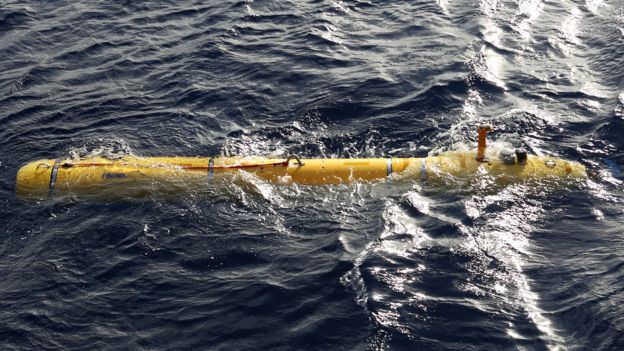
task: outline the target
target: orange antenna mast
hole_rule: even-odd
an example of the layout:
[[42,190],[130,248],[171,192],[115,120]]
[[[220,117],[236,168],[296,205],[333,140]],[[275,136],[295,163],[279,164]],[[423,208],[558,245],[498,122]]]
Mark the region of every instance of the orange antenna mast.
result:
[[487,160],[485,156],[485,153],[487,145],[487,133],[491,131],[492,131],[492,127],[488,125],[484,126],[480,126],[477,128],[478,136],[478,144],[476,160],[479,162],[487,162]]

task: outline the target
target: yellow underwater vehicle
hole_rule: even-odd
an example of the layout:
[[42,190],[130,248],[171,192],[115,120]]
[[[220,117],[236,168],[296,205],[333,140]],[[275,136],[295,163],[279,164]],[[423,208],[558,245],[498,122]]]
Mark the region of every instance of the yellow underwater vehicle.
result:
[[469,178],[490,176],[500,182],[508,183],[534,179],[552,179],[559,180],[587,178],[585,167],[579,163],[551,157],[530,155],[523,149],[508,150],[504,149],[497,155],[486,155],[486,136],[491,127],[479,127],[478,149],[471,151],[451,151],[423,158],[363,158],[341,159],[307,159],[291,156],[284,159],[253,157],[147,157],[126,156],[116,159],[110,159],[97,157],[77,160],[45,159],[31,162],[23,166],[17,173],[16,192],[19,197],[26,200],[36,200],[54,196],[114,194],[118,197],[136,197],[152,192],[176,192],[183,188],[205,187],[207,183],[226,176],[246,172],[273,183],[319,185],[379,180],[389,177],[397,177],[419,181],[449,178]]

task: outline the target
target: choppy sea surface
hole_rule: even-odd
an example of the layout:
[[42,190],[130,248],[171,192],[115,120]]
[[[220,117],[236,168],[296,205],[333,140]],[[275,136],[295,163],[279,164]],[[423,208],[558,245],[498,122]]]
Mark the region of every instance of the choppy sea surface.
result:
[[[0,349],[10,350],[623,350],[624,342],[624,1],[458,0],[366,1],[313,0],[217,1],[78,1],[0,1]],[[316,187],[274,185],[249,177],[248,184],[228,183],[212,196],[169,200],[157,197],[114,202],[64,201],[21,202],[13,192],[18,167],[39,158],[132,155],[298,155],[308,157],[426,156],[429,152],[474,144],[476,124],[492,123],[494,144],[524,146],[533,154],[552,155],[584,163],[592,173],[588,180],[571,187],[511,185],[494,190],[478,186],[431,188],[421,184],[385,182]]]

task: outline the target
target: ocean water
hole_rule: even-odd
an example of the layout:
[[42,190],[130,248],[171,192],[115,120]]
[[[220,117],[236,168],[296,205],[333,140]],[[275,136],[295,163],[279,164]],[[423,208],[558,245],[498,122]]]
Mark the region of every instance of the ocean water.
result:
[[[623,350],[624,338],[624,1],[474,0],[358,1],[321,0],[281,1],[4,1],[0,2],[0,344],[1,350]],[[40,158],[131,155],[299,155],[303,157],[426,156],[429,152],[473,145],[477,124],[493,124],[493,144],[523,146],[533,154],[554,155],[586,164],[592,176],[573,187],[535,187],[520,183],[494,190],[480,186],[433,188],[417,183],[372,183],[317,187],[272,185],[250,177],[244,185],[233,181],[209,197],[190,196],[172,201],[158,197],[111,202],[73,200],[24,203],[14,195],[15,174],[22,164]]]

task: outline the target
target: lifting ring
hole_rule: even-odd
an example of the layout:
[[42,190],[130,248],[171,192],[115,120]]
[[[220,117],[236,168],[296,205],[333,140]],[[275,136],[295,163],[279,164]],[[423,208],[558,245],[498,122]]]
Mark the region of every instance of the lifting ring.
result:
[[289,155],[285,162],[284,163],[288,165],[290,162],[290,161],[294,159],[298,165],[300,167],[304,165],[304,164],[300,159],[298,156],[294,155]]

